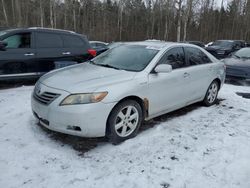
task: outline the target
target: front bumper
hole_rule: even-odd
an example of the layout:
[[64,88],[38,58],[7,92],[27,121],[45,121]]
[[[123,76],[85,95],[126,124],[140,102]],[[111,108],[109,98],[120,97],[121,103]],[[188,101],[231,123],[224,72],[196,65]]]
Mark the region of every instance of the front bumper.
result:
[[63,133],[77,136],[88,137],[100,137],[105,136],[106,128],[106,124],[108,116],[115,104],[116,103],[101,103],[103,102],[96,103],[79,105],[75,105],[59,106],[60,102],[70,93],[63,91],[54,89],[43,85],[42,87],[43,91],[59,93],[62,94],[58,98],[48,105],[43,104],[38,101],[32,96],[31,103],[33,112],[35,116],[39,121],[41,125],[51,130]]

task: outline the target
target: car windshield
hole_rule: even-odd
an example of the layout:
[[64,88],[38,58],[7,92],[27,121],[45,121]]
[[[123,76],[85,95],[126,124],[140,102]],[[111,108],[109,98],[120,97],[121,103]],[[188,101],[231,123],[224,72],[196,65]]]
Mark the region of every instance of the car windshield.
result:
[[233,43],[233,41],[215,41],[212,45],[212,46],[216,46],[227,47],[232,47]]
[[130,71],[138,72],[143,70],[150,62],[155,56],[158,52],[159,50],[150,47],[139,45],[123,45],[118,47],[111,49],[105,53],[102,54],[93,59],[91,62],[96,65],[112,68]]
[[244,48],[240,50],[235,53],[234,56],[238,57],[239,58],[245,58],[250,59],[250,48]]

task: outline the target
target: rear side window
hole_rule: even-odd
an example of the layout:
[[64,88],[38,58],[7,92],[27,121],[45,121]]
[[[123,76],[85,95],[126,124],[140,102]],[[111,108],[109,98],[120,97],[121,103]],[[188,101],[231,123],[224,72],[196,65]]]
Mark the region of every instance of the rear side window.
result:
[[60,35],[59,34],[45,33],[40,32],[36,33],[36,44],[37,48],[62,48],[63,46],[63,41]]
[[182,47],[178,47],[168,50],[160,60],[158,64],[167,64],[172,65],[172,68],[175,69],[176,69],[180,68],[185,67],[185,56],[184,51]]
[[190,47],[186,47],[185,50],[188,57],[188,62],[189,66],[198,65],[203,64],[212,63],[212,62],[206,54],[199,49],[197,48]]
[[71,47],[75,48],[84,47],[85,45],[84,40],[80,37],[72,35],[63,35],[64,45],[64,47]]
[[5,42],[7,42],[7,47],[5,47],[11,49],[24,48],[30,48],[31,46],[31,33],[19,33],[21,34],[16,34],[8,37],[3,40]]

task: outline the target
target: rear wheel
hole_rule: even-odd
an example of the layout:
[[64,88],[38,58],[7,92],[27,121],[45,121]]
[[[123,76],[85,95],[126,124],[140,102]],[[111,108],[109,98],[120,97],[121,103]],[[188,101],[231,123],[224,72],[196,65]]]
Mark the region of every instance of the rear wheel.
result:
[[217,81],[213,81],[210,85],[208,89],[205,97],[203,101],[203,102],[206,106],[210,106],[216,103],[217,98],[219,90],[219,85]]
[[127,100],[127,101],[122,102],[115,106],[110,115],[107,124],[107,136],[109,139],[113,144],[117,144],[123,141],[133,137],[137,134],[139,128],[142,122],[142,110],[139,104],[135,101],[131,100]]

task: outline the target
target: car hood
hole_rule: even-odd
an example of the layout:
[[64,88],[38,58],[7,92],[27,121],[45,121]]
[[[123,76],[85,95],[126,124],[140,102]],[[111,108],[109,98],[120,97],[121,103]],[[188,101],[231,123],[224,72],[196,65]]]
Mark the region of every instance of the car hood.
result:
[[226,50],[224,51],[228,50],[232,50],[229,48],[227,48],[219,46],[210,46],[206,48],[206,50],[211,51],[222,50]]
[[231,67],[234,66],[232,67],[237,67],[242,68],[240,67],[250,68],[250,59],[245,59],[231,58],[227,58],[223,60],[226,65]]
[[66,91],[71,93],[88,92],[92,92],[101,87],[110,85],[126,81],[133,79],[136,73],[122,70],[118,70],[110,68],[103,67],[86,63],[76,65],[57,70],[47,74],[42,77],[39,81],[43,84],[49,87]]

